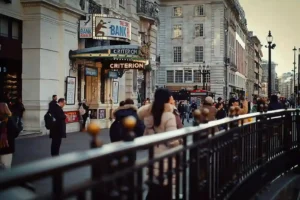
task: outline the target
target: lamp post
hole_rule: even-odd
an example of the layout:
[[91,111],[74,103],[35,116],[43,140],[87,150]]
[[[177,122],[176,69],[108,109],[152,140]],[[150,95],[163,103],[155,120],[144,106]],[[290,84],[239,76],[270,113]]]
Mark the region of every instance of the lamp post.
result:
[[271,77],[271,50],[275,48],[276,46],[276,44],[272,44],[273,40],[273,37],[270,30],[269,33],[266,39],[267,39],[268,45],[269,46],[265,46],[268,48],[269,53],[268,68],[268,98],[270,99],[272,93],[271,80],[272,80]]
[[200,63],[199,68],[200,71],[201,69],[202,79],[203,86],[202,88],[203,90],[207,90],[206,86],[207,80],[207,75],[210,74],[209,69],[209,65],[205,65],[205,61],[204,60],[202,66]]
[[295,82],[296,84],[296,78],[295,80],[296,76],[295,77],[296,73],[296,52],[297,50],[295,46],[293,50],[294,52],[294,59],[293,66],[294,64],[294,69],[292,70],[294,74],[293,75],[293,80],[294,78],[293,83],[293,85],[294,89],[293,87],[294,95],[294,107],[297,108],[297,92],[298,94],[296,87]]

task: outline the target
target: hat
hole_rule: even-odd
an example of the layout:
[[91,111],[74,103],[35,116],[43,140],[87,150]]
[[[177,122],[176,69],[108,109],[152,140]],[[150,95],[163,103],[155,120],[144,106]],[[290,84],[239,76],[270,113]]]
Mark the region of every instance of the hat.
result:
[[212,97],[208,96],[205,98],[205,103],[212,104],[213,104],[213,100]]

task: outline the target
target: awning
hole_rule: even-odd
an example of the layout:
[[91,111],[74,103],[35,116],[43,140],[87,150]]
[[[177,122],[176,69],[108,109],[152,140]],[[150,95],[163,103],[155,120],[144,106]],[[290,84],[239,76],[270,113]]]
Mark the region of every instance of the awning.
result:
[[146,62],[146,60],[148,60],[141,56],[140,47],[141,46],[135,45],[112,45],[108,46],[102,46],[87,48],[81,50],[69,51],[69,59],[72,60],[79,59],[94,60],[92,61],[101,60],[110,60],[114,61],[118,60],[119,61],[126,60],[140,62]]

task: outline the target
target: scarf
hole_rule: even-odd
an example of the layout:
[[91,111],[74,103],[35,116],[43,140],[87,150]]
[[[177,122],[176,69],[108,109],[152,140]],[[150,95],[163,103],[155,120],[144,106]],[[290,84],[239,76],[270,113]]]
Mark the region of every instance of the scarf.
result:
[[0,150],[1,148],[5,148],[9,147],[7,133],[7,124],[9,116],[7,115],[4,115],[0,116],[1,121],[0,124]]

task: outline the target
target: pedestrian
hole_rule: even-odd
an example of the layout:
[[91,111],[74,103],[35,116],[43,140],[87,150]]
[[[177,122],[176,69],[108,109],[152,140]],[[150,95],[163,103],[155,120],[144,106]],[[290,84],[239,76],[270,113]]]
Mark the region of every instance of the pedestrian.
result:
[[279,103],[278,98],[278,96],[276,95],[272,95],[270,99],[270,104],[268,105],[268,109],[269,111],[274,110],[283,109],[283,107],[281,103]]
[[50,129],[50,138],[52,139],[51,148],[51,155],[54,156],[58,156],[61,144],[62,138],[66,138],[66,124],[65,119],[66,121],[66,116],[64,112],[63,113],[63,108],[65,105],[65,100],[64,98],[60,98],[58,101],[58,103],[54,105],[53,106],[51,109],[51,113],[53,117],[53,124],[51,128]]
[[20,131],[17,127],[16,123],[14,121],[11,117],[12,115],[6,103],[0,103],[0,165],[5,168],[10,168],[12,162],[13,154],[15,151],[15,138],[19,136]]
[[181,121],[182,119],[182,124],[184,125],[185,114],[183,102],[181,100],[178,105],[178,111],[180,115]]
[[177,129],[183,128],[183,126],[180,116],[180,114],[175,105],[176,103],[173,97],[174,96],[171,96],[170,103],[170,104],[174,106],[173,109],[174,109],[173,114],[174,114],[176,119]]
[[[177,130],[177,127],[175,115],[173,113],[175,107],[169,103],[173,101],[172,95],[169,90],[164,88],[160,88],[155,91],[154,100],[151,104],[143,106],[138,110],[138,114],[139,118],[143,120],[145,124],[145,130],[144,135],[160,134],[164,134],[169,131]],[[165,181],[163,184],[153,183],[149,184],[149,191],[146,198],[148,200],[168,200],[172,198],[174,191],[173,187],[173,192],[169,192],[169,187]],[[170,141],[155,145],[154,150],[154,154],[158,155],[166,151],[171,148],[175,147],[181,144],[181,140],[175,139],[177,140]],[[156,162],[153,167],[154,176],[159,177],[159,166],[157,162]],[[169,160],[165,159],[163,164],[164,168],[162,169],[165,171],[160,173],[166,173],[168,169],[168,161]],[[173,166],[176,167],[176,161],[177,160],[173,159]],[[174,184],[174,175],[173,177],[173,186]]]
[[197,108],[198,106],[197,105],[194,100],[193,102],[192,100],[192,103],[190,107],[191,107],[193,113]]
[[57,102],[57,95],[53,95],[52,98],[52,100],[49,104],[48,108],[48,112],[52,113],[51,112],[52,108],[56,106]]
[[143,122],[138,118],[137,112],[138,108],[134,105],[134,101],[131,99],[126,99],[123,106],[118,107],[113,113],[115,120],[112,124],[109,131],[110,133],[110,138],[111,142],[115,142],[124,140],[125,138],[127,133],[123,124],[123,120],[127,117],[129,116],[133,116],[136,120],[136,124],[134,128],[135,137],[139,137],[143,135],[145,127]]
[[213,106],[213,102],[214,104],[212,97],[208,96],[204,99],[203,105],[200,109],[200,110],[202,114],[204,109],[208,109],[209,113],[208,114],[207,119],[206,118],[205,120],[203,115],[200,115],[200,119],[199,122],[202,123],[207,120],[209,121],[217,120],[216,119],[217,109]]
[[80,103],[79,104],[79,112],[82,119],[82,124],[81,131],[84,132],[86,131],[86,122],[88,117],[89,111],[89,106],[87,106],[87,103],[85,99]]
[[184,109],[187,121],[189,123],[190,118],[190,114],[191,110],[190,106],[187,101],[184,105]]
[[21,96],[20,98],[19,96],[15,104],[13,104],[12,109],[12,114],[16,124],[17,124],[18,127],[22,132],[23,128],[23,114],[25,110],[25,108],[22,102]]

